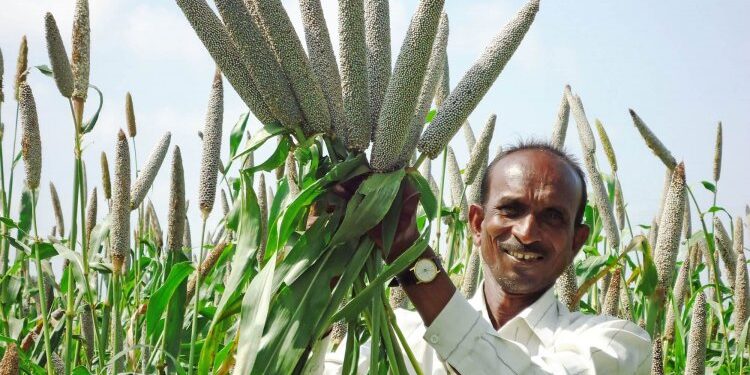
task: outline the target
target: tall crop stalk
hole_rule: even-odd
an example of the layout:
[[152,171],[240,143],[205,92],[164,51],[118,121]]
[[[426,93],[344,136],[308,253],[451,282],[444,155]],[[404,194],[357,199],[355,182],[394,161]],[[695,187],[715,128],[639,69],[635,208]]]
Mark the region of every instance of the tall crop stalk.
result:
[[202,216],[201,237],[199,255],[196,271],[195,295],[192,320],[188,374],[192,375],[194,370],[195,346],[198,334],[198,317],[200,305],[200,298],[201,276],[200,267],[203,263],[206,222],[214,204],[216,191],[218,166],[220,162],[220,155],[223,112],[223,90],[221,72],[217,69],[213,80],[204,130],[203,149],[200,174],[199,195],[199,206]]

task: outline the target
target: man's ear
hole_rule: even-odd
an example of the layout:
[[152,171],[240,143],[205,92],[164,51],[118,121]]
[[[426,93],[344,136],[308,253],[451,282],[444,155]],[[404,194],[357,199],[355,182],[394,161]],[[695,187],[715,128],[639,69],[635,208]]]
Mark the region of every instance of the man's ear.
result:
[[481,228],[484,217],[483,206],[476,204],[471,204],[469,208],[469,220],[468,222],[471,229],[472,234],[473,242],[475,246],[480,246],[481,236]]
[[590,227],[586,224],[577,224],[574,230],[575,230],[573,242],[573,257],[575,257],[585,243],[590,233]]

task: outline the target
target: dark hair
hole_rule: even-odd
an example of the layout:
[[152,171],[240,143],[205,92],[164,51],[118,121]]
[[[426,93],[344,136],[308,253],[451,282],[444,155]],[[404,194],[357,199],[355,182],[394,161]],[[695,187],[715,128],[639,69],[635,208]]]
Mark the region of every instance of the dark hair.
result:
[[480,193],[480,201],[483,207],[486,203],[488,198],[489,182],[489,173],[493,168],[497,162],[509,155],[520,151],[529,150],[535,150],[548,152],[556,156],[572,169],[579,178],[581,185],[581,198],[575,219],[575,224],[582,223],[587,200],[587,188],[585,175],[576,158],[567,152],[562,148],[558,148],[547,141],[532,139],[528,140],[521,140],[514,144],[500,150],[484,171],[481,178]]

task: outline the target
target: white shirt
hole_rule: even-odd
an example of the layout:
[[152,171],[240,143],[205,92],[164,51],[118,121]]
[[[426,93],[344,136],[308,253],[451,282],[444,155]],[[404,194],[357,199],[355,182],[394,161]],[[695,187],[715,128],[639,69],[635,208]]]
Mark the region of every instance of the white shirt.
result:
[[[556,299],[551,288],[537,300],[498,330],[492,326],[486,307],[483,290],[480,286],[473,299],[467,300],[458,290],[430,327],[426,327],[417,312],[401,309],[395,311],[397,321],[424,374],[450,374],[446,362],[462,375],[489,374],[649,374],[651,365],[651,343],[648,333],[632,322],[607,316],[589,315],[570,311]],[[341,374],[345,351],[345,340],[334,352],[326,353],[324,365],[316,373]],[[369,341],[361,346],[358,374],[366,374],[369,363]],[[408,360],[404,355],[409,374],[416,374]]]

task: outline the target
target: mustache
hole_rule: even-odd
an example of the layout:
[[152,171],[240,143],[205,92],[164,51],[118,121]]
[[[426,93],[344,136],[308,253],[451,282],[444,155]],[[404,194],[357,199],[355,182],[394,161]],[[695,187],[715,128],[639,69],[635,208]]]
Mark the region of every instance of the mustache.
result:
[[521,253],[531,253],[543,256],[548,253],[548,249],[543,244],[539,242],[535,242],[528,244],[524,244],[519,241],[515,236],[511,235],[506,241],[497,241],[498,246],[504,250],[516,252]]

